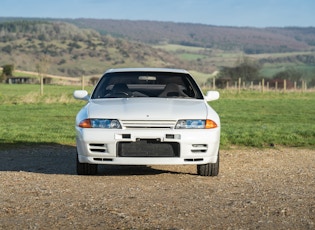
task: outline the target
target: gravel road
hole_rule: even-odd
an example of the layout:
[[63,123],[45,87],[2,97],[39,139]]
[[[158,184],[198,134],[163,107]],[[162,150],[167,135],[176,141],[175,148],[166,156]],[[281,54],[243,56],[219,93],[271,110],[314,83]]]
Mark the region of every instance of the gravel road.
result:
[[76,176],[75,171],[75,148],[71,146],[52,146],[48,145],[0,151],[0,229],[174,229],[315,229],[315,150],[292,148],[250,149],[240,149],[222,150],[219,177],[203,177],[196,175],[196,166],[154,166],[150,167],[138,166],[102,166],[98,176]]

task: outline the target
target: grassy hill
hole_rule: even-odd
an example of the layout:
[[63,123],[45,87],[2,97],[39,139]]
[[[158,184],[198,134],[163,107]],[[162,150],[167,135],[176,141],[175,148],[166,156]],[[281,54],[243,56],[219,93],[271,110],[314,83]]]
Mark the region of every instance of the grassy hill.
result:
[[187,69],[195,73],[199,82],[205,82],[213,72],[219,70],[223,66],[234,66],[244,55],[260,63],[262,67],[261,74],[265,77],[271,77],[278,72],[288,68],[294,68],[302,72],[307,79],[315,76],[315,28],[257,28],[221,27],[198,24],[144,21],[109,20],[87,19],[64,19],[0,18],[0,66],[8,64],[14,64],[16,69],[31,71],[35,72],[40,71],[56,75],[76,77],[91,75],[101,75],[107,68],[124,67],[170,67]]
[[32,71],[37,71],[40,66],[43,72],[76,77],[77,76],[99,74],[108,68],[117,67],[128,67],[132,66],[136,67],[147,66],[178,67],[190,66],[176,57],[164,50],[155,48],[140,42],[134,42],[123,39],[113,37],[109,35],[101,35],[97,31],[88,29],[80,29],[72,24],[61,22],[33,21],[0,22],[0,48],[1,52],[0,61],[0,65],[14,63],[15,68]]

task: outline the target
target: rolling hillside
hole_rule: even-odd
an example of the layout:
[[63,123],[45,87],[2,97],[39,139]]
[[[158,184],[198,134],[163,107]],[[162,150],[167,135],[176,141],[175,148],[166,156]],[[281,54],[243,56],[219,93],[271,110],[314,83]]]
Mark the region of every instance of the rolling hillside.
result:
[[315,76],[315,28],[256,28],[222,27],[198,24],[145,21],[107,20],[87,19],[68,19],[0,18],[0,66],[13,63],[16,69],[36,72],[40,71],[50,74],[65,76],[78,77],[90,75],[101,75],[107,68],[124,67],[170,67],[187,69],[194,72],[202,83],[209,77],[223,66],[234,66],[244,55],[262,64],[261,75],[271,77],[276,73],[287,68],[295,68],[302,72],[309,79]]
[[310,51],[315,51],[315,27],[286,27],[278,28],[274,27],[266,28],[242,27],[235,27],[219,26],[200,24],[167,22],[147,21],[116,20],[106,19],[86,19],[82,18],[76,19],[58,19],[36,18],[10,18],[0,17],[0,22],[29,21],[62,21],[70,23],[82,28],[95,30],[103,35],[110,35],[117,38],[123,38],[134,41],[157,45],[162,43],[218,49],[228,51],[241,51],[247,54],[276,53],[283,52]]
[[121,37],[150,44],[165,43],[211,48],[225,50],[240,50],[247,54],[272,53],[315,50],[315,28],[299,28],[295,27],[283,28],[262,28],[240,27],[231,27],[215,26],[199,24],[147,21],[143,21],[88,19],[74,19],[67,21],[84,28],[92,28],[103,34],[110,34],[114,36]]
[[96,30],[80,29],[72,24],[61,22],[35,21],[17,21],[0,23],[0,66],[7,64],[14,64],[16,69],[35,71],[41,66],[43,72],[51,73],[59,75],[78,77],[85,75],[99,74],[108,68],[117,67],[127,67],[134,66],[138,67],[145,66],[182,67],[192,65],[180,60],[173,55],[161,49],[157,49],[143,43],[137,42],[131,42],[124,39],[115,38],[109,35],[101,35]]

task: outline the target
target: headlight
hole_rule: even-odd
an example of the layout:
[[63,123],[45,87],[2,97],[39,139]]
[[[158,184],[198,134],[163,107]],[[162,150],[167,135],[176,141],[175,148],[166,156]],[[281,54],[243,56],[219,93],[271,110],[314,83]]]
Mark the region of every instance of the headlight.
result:
[[178,129],[209,129],[216,128],[217,126],[217,125],[214,121],[210,120],[179,120],[176,125],[175,128]]
[[121,126],[119,121],[115,119],[85,119],[79,123],[79,127],[84,128],[97,128],[114,129],[121,129]]

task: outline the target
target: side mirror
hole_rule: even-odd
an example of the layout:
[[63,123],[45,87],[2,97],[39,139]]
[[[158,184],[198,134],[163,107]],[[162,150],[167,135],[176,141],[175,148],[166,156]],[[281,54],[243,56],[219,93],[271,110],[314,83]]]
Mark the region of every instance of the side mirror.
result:
[[88,101],[90,98],[87,91],[85,90],[75,90],[73,94],[73,95],[75,99]]
[[207,91],[207,93],[205,97],[206,102],[207,101],[211,101],[218,100],[220,96],[219,92],[217,91]]

